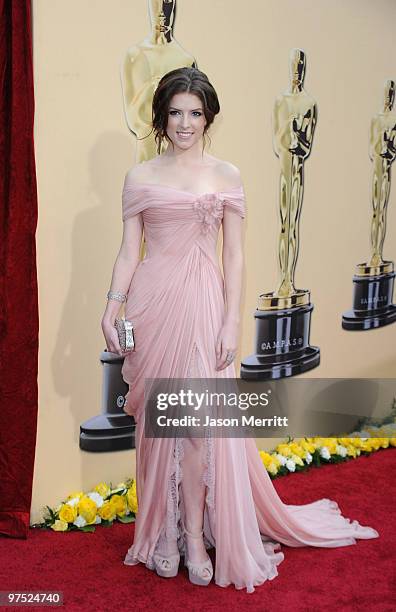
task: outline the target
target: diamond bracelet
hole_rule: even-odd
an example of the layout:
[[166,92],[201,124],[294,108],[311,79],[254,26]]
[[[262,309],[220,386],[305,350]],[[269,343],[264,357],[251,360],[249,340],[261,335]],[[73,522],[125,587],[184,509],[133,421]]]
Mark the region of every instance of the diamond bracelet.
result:
[[122,302],[126,301],[126,295],[119,292],[116,292],[108,291],[107,295],[107,299],[113,299]]

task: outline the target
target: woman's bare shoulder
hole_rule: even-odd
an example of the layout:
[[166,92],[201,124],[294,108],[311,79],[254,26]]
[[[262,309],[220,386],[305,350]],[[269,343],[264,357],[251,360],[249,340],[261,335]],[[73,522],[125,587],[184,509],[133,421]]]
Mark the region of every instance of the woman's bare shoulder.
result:
[[239,187],[242,183],[241,173],[238,167],[234,164],[228,161],[224,160],[218,160],[216,171],[222,183],[230,188]]
[[136,164],[132,167],[126,172],[126,179],[130,182],[143,182],[150,179],[150,177],[152,174],[153,160],[146,160],[148,161],[143,161]]

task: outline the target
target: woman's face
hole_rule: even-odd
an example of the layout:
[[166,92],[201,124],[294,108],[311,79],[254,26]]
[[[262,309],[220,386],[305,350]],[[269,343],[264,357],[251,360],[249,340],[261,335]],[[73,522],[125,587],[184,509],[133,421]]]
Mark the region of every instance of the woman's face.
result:
[[200,141],[203,135],[206,120],[200,98],[194,94],[183,92],[174,95],[171,99],[168,114],[168,121],[166,131],[174,146],[183,149],[188,149]]

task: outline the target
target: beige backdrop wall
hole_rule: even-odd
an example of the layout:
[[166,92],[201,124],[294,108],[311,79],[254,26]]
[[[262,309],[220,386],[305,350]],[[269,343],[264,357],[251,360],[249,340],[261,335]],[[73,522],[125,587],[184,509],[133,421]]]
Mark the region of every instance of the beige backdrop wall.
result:
[[[282,0],[251,0],[242,4],[236,0],[179,0],[174,34],[183,47],[193,53],[219,93],[222,110],[212,131],[212,154],[233,162],[241,169],[247,197],[246,260],[240,357],[252,351],[254,329],[253,314],[259,292],[273,290],[277,277],[276,251],[278,231],[278,162],[272,150],[270,118],[274,97],[288,86],[288,60],[291,47],[302,47],[308,55],[306,89],[317,99],[319,114],[313,152],[306,165],[306,182],[301,224],[301,245],[296,277],[297,285],[311,289],[314,306],[311,342],[321,347],[321,366],[308,375],[324,377],[393,377],[396,373],[396,325],[365,333],[348,333],[340,327],[340,314],[351,306],[353,266],[368,255],[371,164],[368,157],[368,127],[372,114],[381,108],[383,80],[396,77],[394,31],[396,4],[391,0]],[[104,345],[100,324],[112,269],[122,236],[121,193],[124,174],[134,161],[134,138],[129,134],[123,115],[118,62],[130,44],[142,40],[149,30],[146,0],[34,0],[34,58],[36,109],[35,133],[39,198],[38,251],[40,322],[39,421],[31,522],[39,520],[43,504],[57,505],[72,490],[86,490],[100,479],[116,482],[134,474],[134,451],[94,454],[79,451],[79,424],[99,412],[102,374],[99,357]],[[396,258],[396,188],[394,184],[389,213],[385,256]],[[263,448],[273,448],[274,439],[257,443]]]

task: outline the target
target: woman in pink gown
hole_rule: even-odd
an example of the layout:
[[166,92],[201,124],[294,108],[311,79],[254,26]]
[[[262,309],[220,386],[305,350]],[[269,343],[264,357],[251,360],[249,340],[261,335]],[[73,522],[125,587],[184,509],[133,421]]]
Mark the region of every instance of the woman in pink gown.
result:
[[[195,68],[182,68],[164,75],[153,98],[153,128],[171,143],[165,153],[136,167],[126,175],[122,196],[123,220],[135,219],[137,239],[144,229],[146,252],[144,259],[135,265],[132,280],[118,270],[113,273],[112,291],[119,291],[128,288],[125,315],[134,325],[136,350],[125,357],[122,374],[129,387],[124,410],[136,420],[136,472],[138,507],[133,545],[129,549],[123,562],[128,565],[142,563],[162,576],[177,575],[180,556],[184,554],[191,580],[198,584],[208,584],[213,575],[216,584],[225,587],[229,585],[252,592],[256,586],[278,575],[277,567],[284,557],[279,544],[290,546],[338,547],[354,544],[357,538],[366,539],[378,537],[378,532],[342,516],[336,502],[326,498],[304,505],[285,505],[279,497],[265,468],[253,438],[211,438],[195,439],[145,437],[144,382],[146,378],[234,378],[236,374],[233,362],[238,328],[236,312],[239,307],[241,266],[241,225],[246,213],[244,190],[232,166],[210,156],[199,157],[202,138],[219,110],[216,93],[204,74]],[[109,300],[107,319],[103,327],[109,350],[119,351],[115,334],[108,324],[118,312]],[[223,223],[224,280],[220,270],[216,249],[219,230]],[[205,190],[205,185],[227,180],[229,187]],[[215,568],[208,560],[206,548],[215,547]],[[191,190],[174,186],[189,177],[189,184],[198,185]],[[202,172],[197,179],[196,165],[198,158],[202,164]]]

